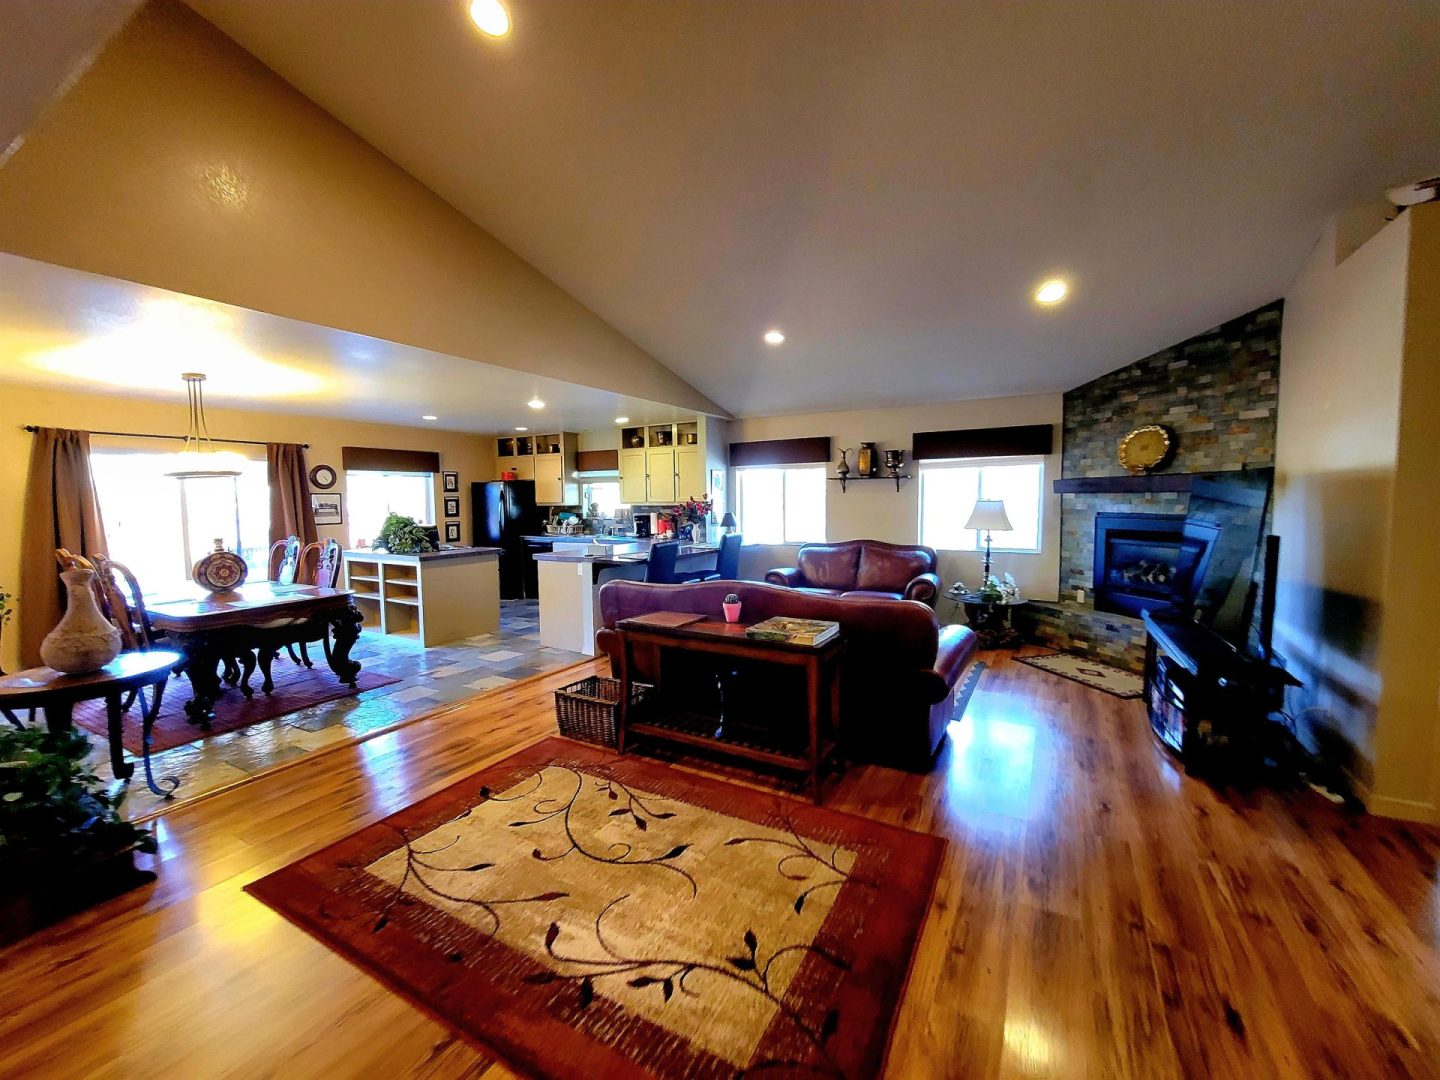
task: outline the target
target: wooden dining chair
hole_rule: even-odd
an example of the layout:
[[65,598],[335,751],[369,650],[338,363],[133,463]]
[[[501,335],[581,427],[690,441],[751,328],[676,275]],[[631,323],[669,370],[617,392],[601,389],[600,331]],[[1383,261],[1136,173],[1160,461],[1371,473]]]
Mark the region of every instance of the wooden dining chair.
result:
[[295,581],[301,584],[315,584],[315,574],[323,545],[317,541],[303,545],[298,560]]
[[279,584],[289,585],[296,582],[300,560],[301,546],[299,538],[293,535],[272,543],[269,554],[269,580]]
[[[308,574],[299,578],[302,583],[325,588],[335,588],[338,583],[342,562],[340,544],[331,538],[323,543],[317,542],[306,546],[301,556],[301,566],[310,568]],[[292,661],[310,668],[314,666],[308,655],[307,644],[304,640],[287,645],[287,651]],[[328,635],[324,640],[328,660]]]
[[[154,647],[160,635],[151,625],[142,590],[133,572],[126,565],[110,559],[104,554],[93,554],[86,557],[95,569],[94,587],[102,614],[119,630],[123,651],[144,651]],[[139,691],[131,691],[122,704],[122,711],[127,712],[133,705]],[[183,672],[183,664],[177,664],[173,670],[174,675]]]

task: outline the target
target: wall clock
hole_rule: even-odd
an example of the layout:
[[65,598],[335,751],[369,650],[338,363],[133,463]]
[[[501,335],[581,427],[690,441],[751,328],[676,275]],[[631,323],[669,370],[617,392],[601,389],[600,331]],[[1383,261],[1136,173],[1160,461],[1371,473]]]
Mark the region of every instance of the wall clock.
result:
[[1118,449],[1118,461],[1133,475],[1140,475],[1151,472],[1165,462],[1170,452],[1173,441],[1169,430],[1159,425],[1149,425],[1134,429],[1123,438]]
[[318,464],[309,471],[309,479],[312,486],[323,490],[332,488],[336,483],[337,475],[333,467],[323,464]]

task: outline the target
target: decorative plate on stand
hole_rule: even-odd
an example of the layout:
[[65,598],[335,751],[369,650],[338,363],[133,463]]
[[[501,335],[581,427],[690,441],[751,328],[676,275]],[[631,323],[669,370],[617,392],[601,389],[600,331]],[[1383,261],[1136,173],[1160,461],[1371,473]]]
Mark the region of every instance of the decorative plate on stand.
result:
[[243,584],[248,574],[248,564],[238,554],[224,549],[222,540],[217,538],[214,542],[216,548],[197,562],[192,571],[193,580],[203,588],[215,593],[228,592]]
[[1133,475],[1141,475],[1151,472],[1165,462],[1170,453],[1173,441],[1169,430],[1159,425],[1148,425],[1133,430],[1126,435],[1119,445],[1118,456],[1119,463]]

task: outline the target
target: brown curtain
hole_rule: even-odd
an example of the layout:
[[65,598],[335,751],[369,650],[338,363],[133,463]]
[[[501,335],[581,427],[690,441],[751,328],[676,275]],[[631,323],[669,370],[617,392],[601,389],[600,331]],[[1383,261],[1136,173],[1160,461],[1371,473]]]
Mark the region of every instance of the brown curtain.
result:
[[91,474],[89,432],[42,428],[35,430],[29,469],[23,528],[20,588],[18,607],[21,661],[24,666],[39,665],[39,645],[63,614],[63,589],[53,551],[60,546],[78,554],[103,553],[106,547],[102,521]]
[[304,447],[298,444],[267,443],[267,475],[270,499],[270,539],[272,544],[293,535],[298,537],[303,545],[319,539],[314,521]]

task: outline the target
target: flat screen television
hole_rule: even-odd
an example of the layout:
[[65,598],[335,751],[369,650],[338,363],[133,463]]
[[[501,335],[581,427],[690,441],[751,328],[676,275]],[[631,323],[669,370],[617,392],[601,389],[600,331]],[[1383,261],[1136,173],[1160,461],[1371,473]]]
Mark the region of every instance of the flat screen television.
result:
[[[1241,652],[1268,657],[1269,630],[1257,616],[1257,593],[1268,598],[1261,613],[1269,612],[1268,599],[1273,596],[1274,580],[1255,581],[1265,539],[1273,470],[1266,468],[1198,478],[1192,484],[1186,518],[1186,530],[1209,538],[1205,558],[1196,570],[1189,592],[1189,607],[1194,620],[1208,627]],[[1266,558],[1263,569],[1273,573],[1273,559]]]

